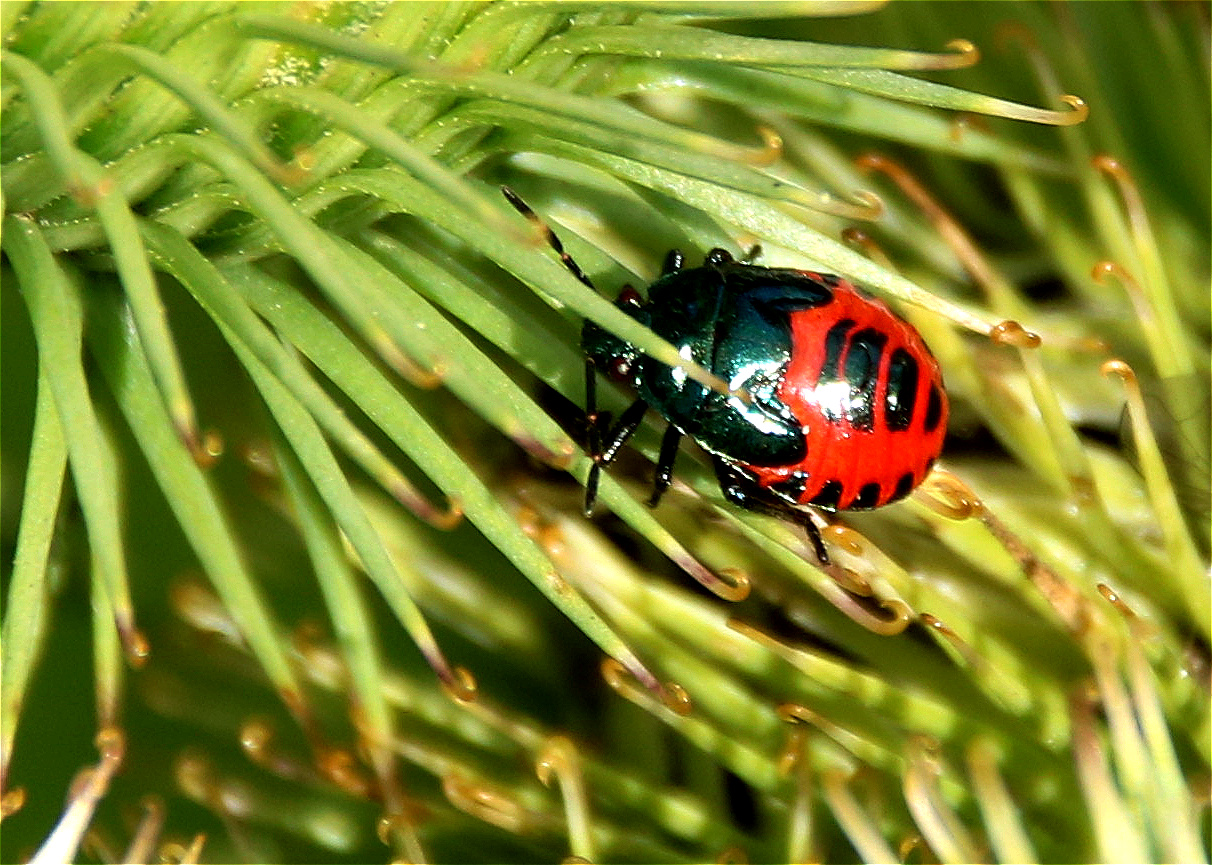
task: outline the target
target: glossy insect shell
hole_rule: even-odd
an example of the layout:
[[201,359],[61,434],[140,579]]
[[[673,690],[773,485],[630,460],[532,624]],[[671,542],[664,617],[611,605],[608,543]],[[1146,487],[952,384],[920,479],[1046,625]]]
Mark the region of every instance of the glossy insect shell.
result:
[[660,363],[590,322],[585,325],[582,342],[587,355],[609,376],[627,382],[674,426],[788,505],[811,505],[828,510],[876,508],[902,497],[923,480],[941,450],[949,409],[938,365],[915,328],[840,277],[726,261],[667,273],[649,288],[646,302],[634,294],[621,296],[618,306],[674,345],[682,354],[753,397],[750,403],[706,389],[679,370]]

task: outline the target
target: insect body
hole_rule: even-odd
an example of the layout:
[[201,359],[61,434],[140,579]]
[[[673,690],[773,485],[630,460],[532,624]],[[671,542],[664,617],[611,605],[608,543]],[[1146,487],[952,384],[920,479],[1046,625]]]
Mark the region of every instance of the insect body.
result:
[[[681,436],[689,436],[710,453],[726,498],[749,509],[788,516],[806,527],[823,562],[829,559],[806,509],[839,510],[876,508],[903,497],[924,479],[941,450],[949,407],[937,363],[914,327],[840,277],[784,268],[769,268],[736,261],[723,249],[712,249],[700,267],[688,268],[677,250],[667,254],[661,277],[648,288],[646,299],[627,286],[617,300],[618,307],[671,343],[685,359],[699,364],[751,399],[715,392],[589,321],[583,327],[591,453],[595,460],[586,495],[586,512],[593,506],[598,471],[613,460],[651,406],[669,423],[660,451],[651,503],[655,505],[669,484]],[[613,423],[595,410],[595,375],[599,371],[634,388],[639,398]],[[591,285],[547,228],[548,239],[577,277]],[[520,211],[539,221],[508,189],[505,194]]]

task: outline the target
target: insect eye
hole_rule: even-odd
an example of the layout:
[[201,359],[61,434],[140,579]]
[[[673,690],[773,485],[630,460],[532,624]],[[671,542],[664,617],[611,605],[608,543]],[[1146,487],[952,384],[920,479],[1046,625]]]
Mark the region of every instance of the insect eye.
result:
[[634,307],[639,307],[643,305],[643,298],[634,287],[629,285],[624,287],[617,299],[617,305],[621,307],[627,306]]
[[632,361],[624,357],[616,357],[611,359],[607,369],[607,375],[612,379],[616,381],[624,381],[630,378],[632,367]]

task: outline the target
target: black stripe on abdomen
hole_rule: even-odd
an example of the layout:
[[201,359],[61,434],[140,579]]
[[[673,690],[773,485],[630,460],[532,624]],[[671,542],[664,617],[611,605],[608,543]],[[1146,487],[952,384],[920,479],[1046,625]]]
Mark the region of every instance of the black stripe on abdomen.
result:
[[884,402],[885,420],[888,429],[892,431],[902,431],[908,429],[912,422],[919,379],[919,369],[917,361],[904,348],[898,348],[893,351],[890,361]]
[[887,341],[886,335],[872,328],[865,328],[852,335],[846,355],[844,376],[850,390],[846,413],[851,425],[856,429],[870,431],[874,430],[875,400],[880,364]]

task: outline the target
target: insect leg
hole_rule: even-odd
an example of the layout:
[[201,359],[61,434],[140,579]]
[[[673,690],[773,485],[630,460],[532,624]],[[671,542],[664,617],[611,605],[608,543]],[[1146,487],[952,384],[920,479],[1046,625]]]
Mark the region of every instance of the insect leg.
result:
[[831,561],[823,541],[820,530],[807,512],[793,511],[795,521],[803,527],[813,547],[819,561],[823,565],[830,565]]
[[623,413],[617,422],[610,426],[611,415],[606,412],[598,413],[596,406],[596,365],[591,358],[586,358],[585,365],[586,391],[586,419],[588,426],[588,452],[593,461],[587,478],[584,511],[587,517],[591,515],[596,498],[602,469],[612,463],[625,443],[635,433],[649,405],[643,400],[634,401]]
[[789,505],[717,456],[713,462],[723,495],[731,503],[755,512],[777,516],[791,520],[803,527],[821,564],[830,565],[831,561],[818,528],[809,513]]
[[585,514],[590,517],[596,497],[601,471],[614,461],[624,444],[635,432],[649,406],[644,400],[637,400],[626,409],[615,424],[610,428],[603,441],[602,432],[603,424],[610,416],[604,413],[591,422],[590,439],[590,455],[593,460],[586,486]]
[[648,403],[641,399],[632,403],[623,413],[611,429],[606,437],[599,461],[602,466],[609,465],[617,456],[622,447],[636,431],[648,408]]
[[592,358],[586,357],[585,362],[585,386],[586,390],[585,409],[585,420],[588,428],[587,433],[588,438],[587,447],[593,461],[587,479],[584,506],[584,512],[587,516],[591,515],[598,488],[600,471],[600,462],[602,450],[601,423],[602,418],[598,415],[596,407],[596,365]]
[[652,494],[648,503],[650,507],[655,507],[671,482],[675,462],[682,434],[674,425],[670,424],[666,429],[662,441],[657,463]]

